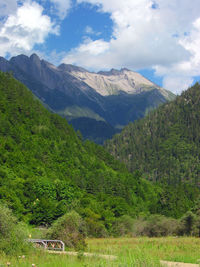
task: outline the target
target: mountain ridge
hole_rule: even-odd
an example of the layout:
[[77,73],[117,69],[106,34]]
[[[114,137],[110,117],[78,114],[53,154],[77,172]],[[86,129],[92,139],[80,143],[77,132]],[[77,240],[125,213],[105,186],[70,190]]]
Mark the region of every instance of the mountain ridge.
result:
[[[170,99],[170,95],[172,95],[169,91],[165,90],[140,74],[136,72],[130,70],[126,68],[121,68],[120,70],[112,69],[109,71],[90,72],[85,69],[71,65],[66,64],[62,64],[63,68],[61,69],[68,71],[77,78],[83,81],[91,87],[95,89],[98,93],[104,96],[115,94],[122,92],[129,94],[136,94],[143,91],[150,90],[154,87],[159,90],[164,94],[167,99]],[[113,90],[109,90],[107,88],[111,88],[113,83]],[[107,90],[102,90],[106,88]]]
[[[138,79],[142,79],[146,84],[135,86],[134,78],[136,74],[129,70],[124,68],[119,71],[113,70],[110,71],[110,76],[101,74],[90,72],[80,67],[63,64],[57,67],[33,54],[29,57],[24,55],[19,55],[8,60],[0,57],[0,70],[4,71],[12,71],[15,78],[23,83],[47,106],[52,110],[64,117],[73,124],[73,120],[84,118],[93,119],[97,126],[99,119],[105,121],[108,126],[108,132],[117,132],[119,127],[122,128],[128,123],[144,116],[148,110],[155,108],[159,105],[175,97],[173,94],[159,87],[154,86],[154,84],[139,74],[137,74]],[[101,143],[108,138],[104,136],[105,125],[100,123],[97,128],[101,125],[103,128],[99,132],[98,142]],[[89,128],[83,130],[89,132],[83,137],[89,136],[92,140],[96,141],[96,132],[91,133]],[[112,131],[109,130],[112,126]]]

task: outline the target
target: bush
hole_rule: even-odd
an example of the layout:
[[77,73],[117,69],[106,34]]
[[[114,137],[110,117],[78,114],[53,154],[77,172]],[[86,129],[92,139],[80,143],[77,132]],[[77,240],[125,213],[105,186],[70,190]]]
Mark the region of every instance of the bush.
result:
[[184,214],[184,215],[181,219],[181,226],[179,231],[181,235],[193,235],[195,231],[196,221],[197,221],[197,217],[193,212],[189,211],[188,212]]
[[200,208],[196,213],[196,217],[197,215],[196,220],[195,228],[196,232],[195,230],[195,236],[196,236],[200,237]]
[[1,239],[0,246],[0,251],[2,251],[7,254],[14,254],[22,252],[27,252],[30,247],[26,241],[24,240],[27,236],[25,226],[21,223],[19,223],[15,217],[14,215],[13,217],[12,211],[4,205],[0,203],[0,241]]
[[115,222],[113,224],[113,229],[112,231],[114,236],[118,236],[133,235],[134,225],[134,219],[127,215],[123,215],[122,217],[117,218]]
[[78,250],[82,250],[86,247],[85,238],[86,237],[85,232],[85,226],[83,221],[79,214],[74,211],[72,211],[68,213],[57,219],[49,229],[47,233],[47,238],[52,239],[58,239],[63,241],[67,247],[74,248]]
[[83,209],[80,209],[81,215],[84,220],[86,228],[87,236],[90,237],[94,237],[98,238],[102,237],[106,237],[108,234],[107,230],[104,224],[104,221],[101,220],[101,215],[97,213],[96,213],[88,207],[87,207]]
[[106,237],[108,234],[106,229],[105,226],[102,221],[98,221],[92,218],[85,218],[86,227],[87,231],[87,235],[90,237],[95,237],[97,238]]
[[177,235],[177,234],[179,227],[179,221],[175,219],[171,218],[168,218],[162,215],[152,215],[146,220],[142,218],[141,218],[135,221],[134,226],[134,232],[136,236],[143,235],[141,236],[156,237],[173,235]]

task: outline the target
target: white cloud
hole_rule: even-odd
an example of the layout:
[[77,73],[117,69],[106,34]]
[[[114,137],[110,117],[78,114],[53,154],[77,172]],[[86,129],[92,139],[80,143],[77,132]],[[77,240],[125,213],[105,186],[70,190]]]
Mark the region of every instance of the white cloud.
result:
[[164,76],[163,85],[165,88],[169,88],[174,92],[179,94],[183,90],[187,89],[192,83],[193,81],[193,77],[198,76],[200,76],[200,48],[199,50],[200,44],[200,17],[193,22],[193,27],[189,35],[179,40],[180,45],[182,45],[190,54],[189,58],[186,60],[181,61],[171,65],[172,66],[164,67],[160,65],[159,65],[155,67],[156,73],[157,75]]
[[[68,64],[72,64],[77,62],[78,61],[81,66],[84,66],[90,68],[91,66],[94,70],[98,64],[102,66],[103,62],[101,62],[101,55],[105,55],[105,54],[109,47],[109,44],[103,40],[99,39],[100,40],[93,41],[89,38],[85,39],[83,44],[76,48],[71,50],[64,59],[64,62],[67,62]],[[81,58],[79,59],[76,57],[80,54],[81,54]],[[106,61],[104,67],[105,69],[107,66]],[[99,61],[98,63],[98,59],[99,57]]]
[[68,12],[71,7],[72,3],[71,0],[50,0],[51,3],[53,3],[54,9],[59,17],[63,20],[66,16]]
[[92,27],[90,26],[86,26],[85,29],[84,33],[85,31],[85,33],[90,35],[91,34],[95,34],[95,33]]
[[0,18],[8,15],[11,14],[17,10],[17,0],[1,0],[0,3]]
[[9,53],[10,55],[14,55],[27,52],[33,49],[35,44],[40,44],[44,43],[46,37],[51,33],[58,34],[58,28],[54,26],[49,17],[43,14],[43,7],[35,2],[28,1],[21,5],[17,7],[16,11],[12,14],[8,15],[7,18],[2,26],[0,26],[0,55],[5,56]]
[[84,30],[84,34],[88,35],[92,35],[99,36],[103,33],[95,31],[91,26],[87,25]]
[[[156,69],[156,75],[164,75],[164,85],[168,89],[175,90],[175,85],[184,88],[190,84],[193,76],[199,75],[200,43],[200,39],[199,35],[200,31],[200,9],[199,0],[172,0],[159,0],[155,1],[149,0],[125,0],[121,1],[111,0],[76,0],[80,3],[85,2],[98,6],[100,12],[109,12],[114,24],[113,35],[108,43],[103,40],[85,41],[76,48],[70,51],[63,61],[73,63],[95,69],[118,67],[126,66],[135,70],[152,67]],[[97,53],[98,44],[100,44],[100,53]],[[169,74],[173,71],[173,75]]]
[[100,39],[100,40],[93,41],[90,39],[86,39],[84,43],[84,44],[81,45],[78,50],[83,53],[85,53],[89,55],[93,55],[96,56],[100,55],[105,52],[108,48],[108,43]]
[[188,89],[188,88],[193,82],[193,81],[192,77],[183,76],[179,76],[175,74],[175,75],[164,76],[163,83],[163,87],[166,88],[170,89],[174,94],[179,94],[184,90]]

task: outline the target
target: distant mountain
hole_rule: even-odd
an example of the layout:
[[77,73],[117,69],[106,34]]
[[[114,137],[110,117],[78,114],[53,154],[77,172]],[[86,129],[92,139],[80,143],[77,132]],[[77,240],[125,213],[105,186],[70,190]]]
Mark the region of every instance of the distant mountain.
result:
[[[67,64],[62,64],[57,67],[33,54],[32,56],[28,57],[24,55],[20,55],[12,58],[8,61],[0,56],[0,70],[5,71],[12,71],[15,78],[19,80],[23,83],[46,105],[53,111],[63,116],[78,129],[82,131],[84,138],[89,138],[99,143],[101,143],[113,134],[117,132],[130,122],[142,117],[150,110],[157,107],[162,103],[174,99],[175,96],[170,92],[161,88],[137,73],[126,69],[116,70],[112,69],[112,71],[95,73],[87,71],[83,68]],[[82,118],[88,127],[83,129]],[[77,125],[77,118],[80,123],[81,127]],[[95,129],[94,125],[98,126]]]
[[[83,81],[91,87],[95,89],[98,93],[104,96],[114,95],[118,95],[121,93],[125,93],[130,95],[153,90],[153,89],[157,89],[167,100],[173,98],[173,94],[168,91],[163,89],[142,76],[142,75],[136,72],[131,71],[125,68],[121,69],[122,70],[111,69],[111,71],[101,71],[97,73],[93,73],[83,70],[85,69],[76,68],[72,69],[67,68],[70,73],[78,79]],[[64,65],[67,66],[69,65]]]
[[145,173],[149,180],[166,184],[176,185],[182,182],[196,185],[196,186],[200,187],[200,84],[196,84],[185,92],[174,101],[166,104],[151,112],[144,118],[126,126],[120,134],[116,135],[106,143],[107,150],[113,154],[118,159],[125,163],[131,171],[139,170],[143,173]]

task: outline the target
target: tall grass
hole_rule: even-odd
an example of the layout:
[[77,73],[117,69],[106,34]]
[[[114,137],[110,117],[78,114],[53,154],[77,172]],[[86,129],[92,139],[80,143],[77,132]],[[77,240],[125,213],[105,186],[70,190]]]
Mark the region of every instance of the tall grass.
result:
[[[130,238],[90,239],[87,240],[88,246],[88,250],[91,252],[110,254],[117,255],[122,259],[130,259],[134,261],[147,260],[147,262],[154,262],[155,265],[159,260],[178,261],[188,263],[196,263],[200,257],[200,238],[188,237],[172,237],[152,238],[142,237],[140,238]],[[154,266],[153,264],[148,266]]]
[[24,258],[16,256],[17,257],[9,257],[5,255],[0,255],[0,267],[3,263],[5,267],[6,262],[10,261],[12,266],[28,267],[35,263],[37,267],[95,267],[143,267],[160,266],[160,260],[176,261],[192,263],[197,263],[200,256],[200,239],[196,238],[188,238],[184,237],[180,238],[169,237],[161,238],[147,238],[144,237],[140,238],[119,238],[97,239],[87,239],[88,251],[95,254],[109,254],[118,256],[117,260],[108,260],[102,259],[96,256],[92,257],[86,257],[81,254],[77,256],[61,255],[55,255],[49,254],[43,251],[38,251],[28,255]]

